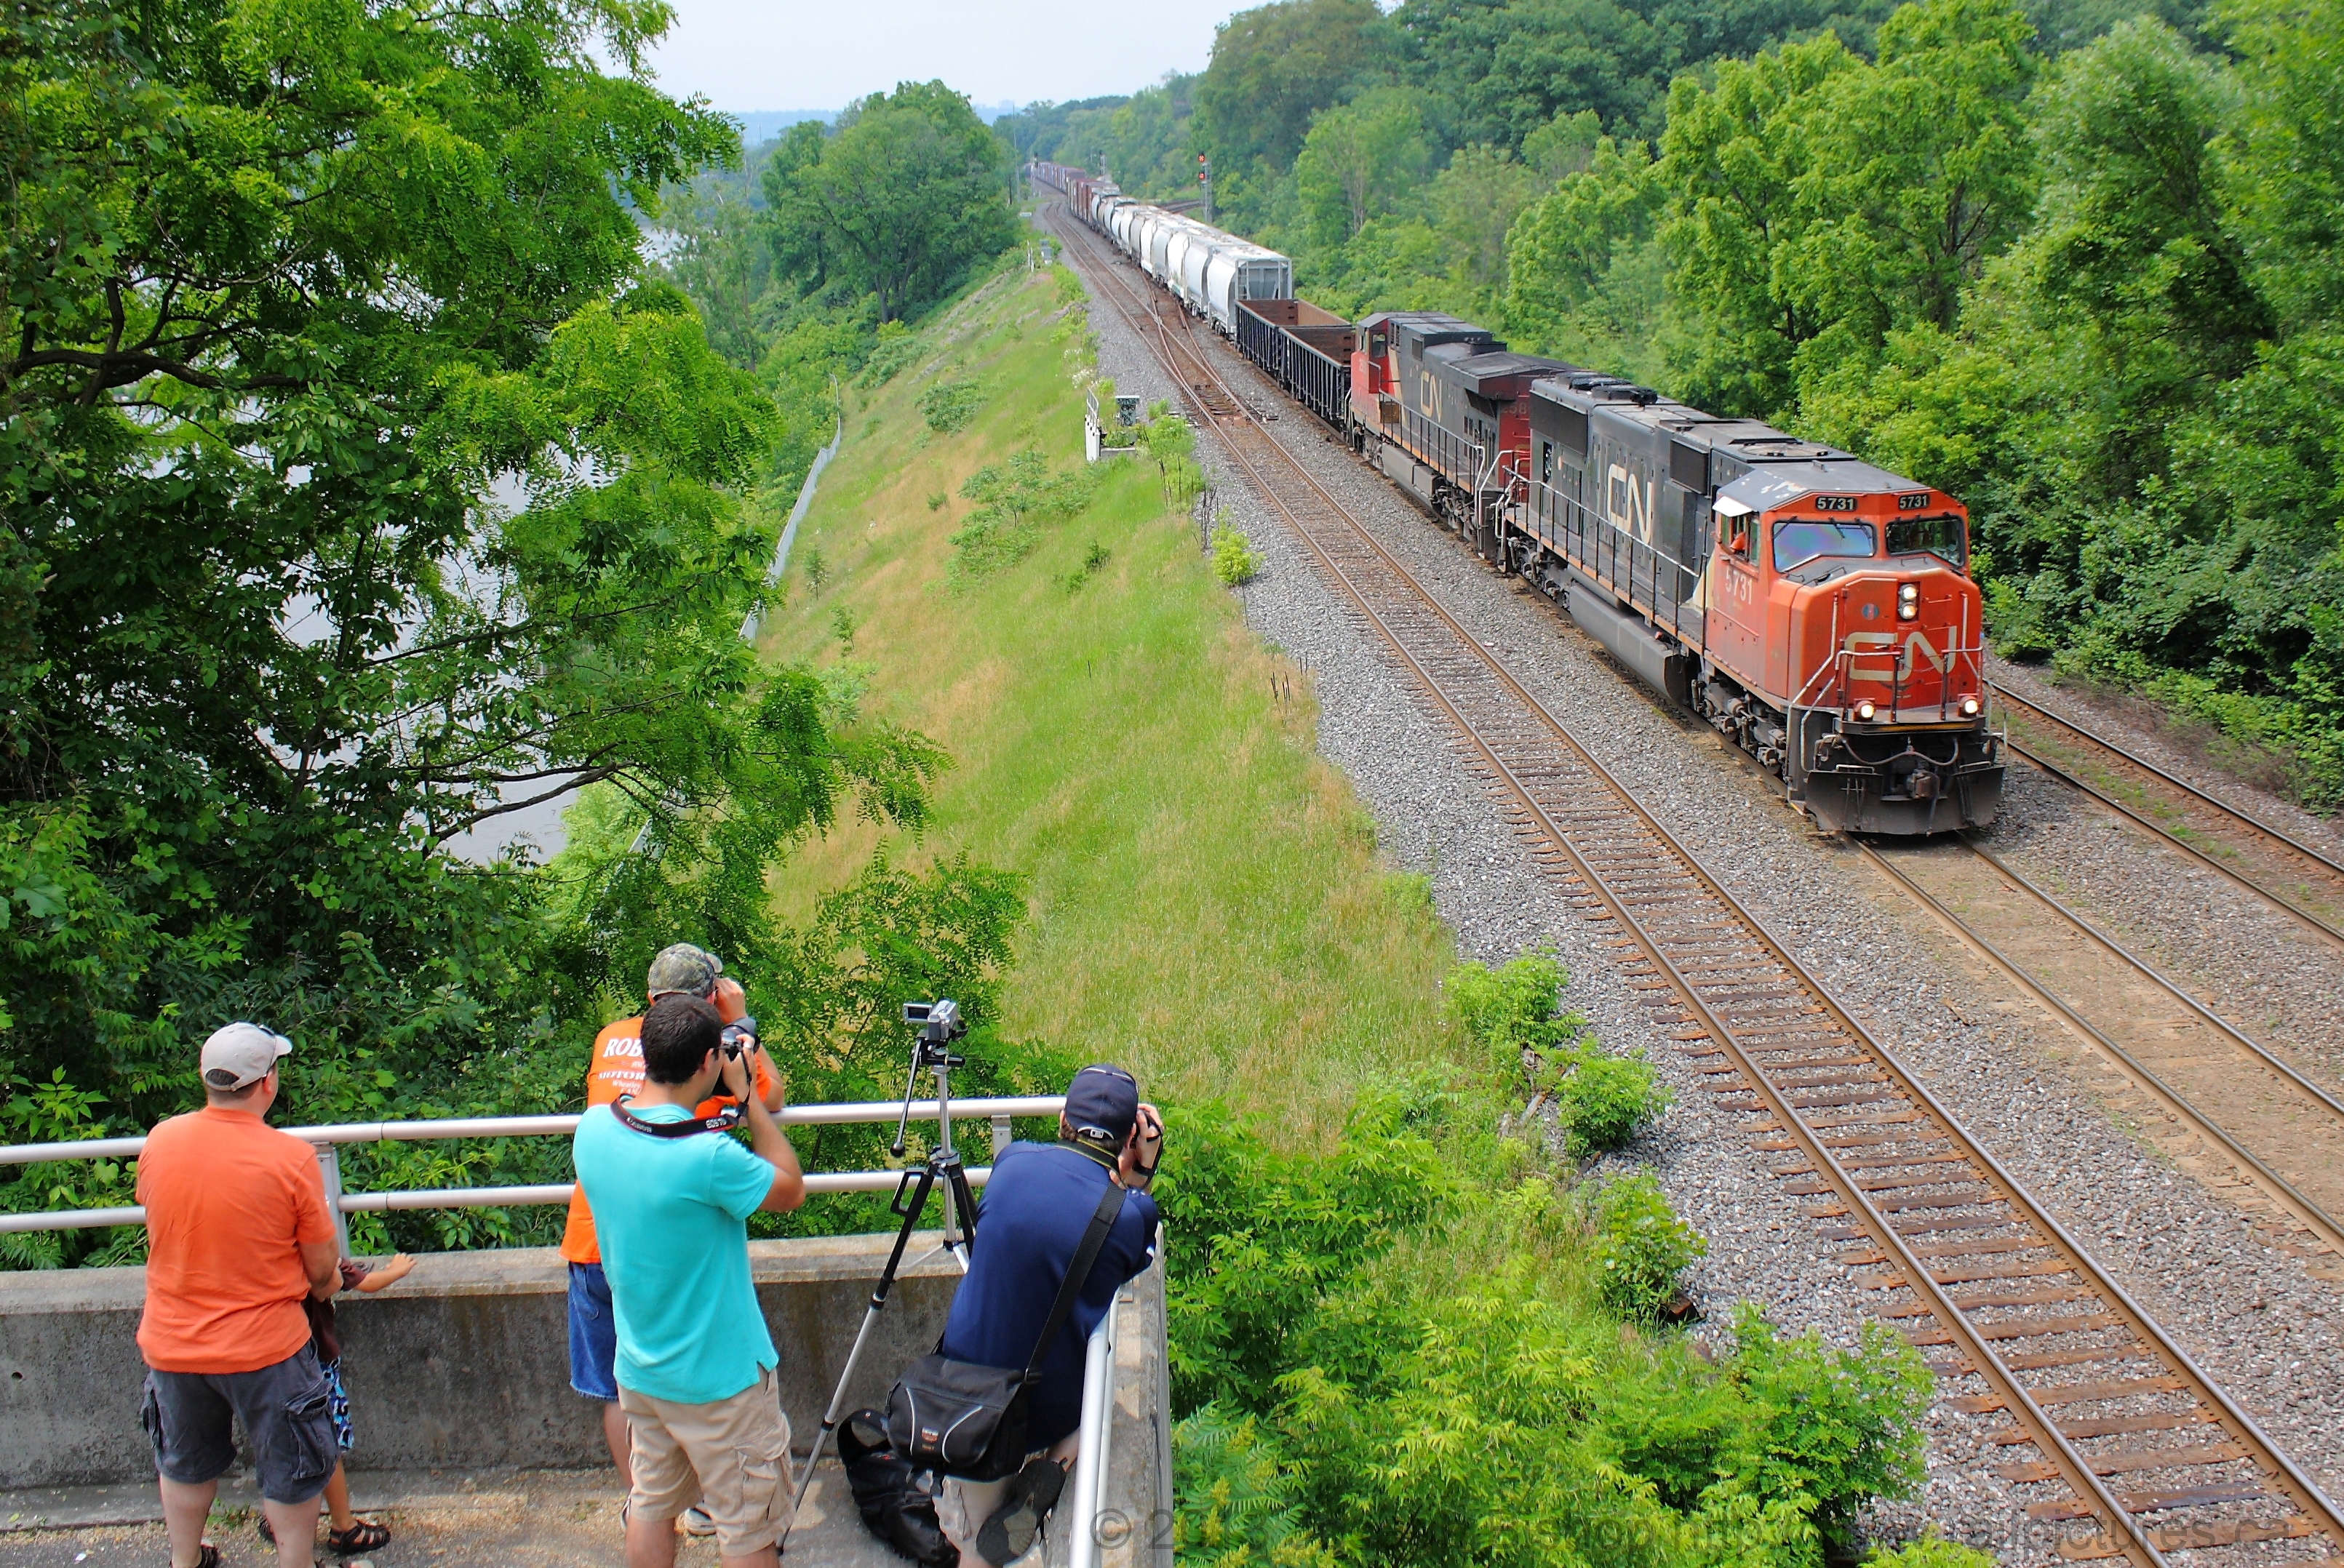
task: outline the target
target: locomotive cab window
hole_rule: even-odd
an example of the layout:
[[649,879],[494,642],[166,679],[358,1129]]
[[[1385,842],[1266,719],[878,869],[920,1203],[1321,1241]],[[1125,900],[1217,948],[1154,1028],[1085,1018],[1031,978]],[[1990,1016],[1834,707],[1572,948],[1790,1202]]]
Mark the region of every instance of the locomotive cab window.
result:
[[1965,534],[1961,519],[1949,514],[1925,518],[1897,518],[1887,524],[1887,553],[1892,556],[1927,553],[1948,562],[1960,571],[1966,568]]
[[1720,513],[1719,518],[1721,547],[1724,552],[1748,563],[1752,558],[1752,551],[1750,518],[1746,515],[1729,516]]
[[1878,539],[1873,525],[1864,523],[1798,519],[1777,520],[1773,530],[1773,569],[1778,572],[1790,571],[1821,558],[1873,558]]

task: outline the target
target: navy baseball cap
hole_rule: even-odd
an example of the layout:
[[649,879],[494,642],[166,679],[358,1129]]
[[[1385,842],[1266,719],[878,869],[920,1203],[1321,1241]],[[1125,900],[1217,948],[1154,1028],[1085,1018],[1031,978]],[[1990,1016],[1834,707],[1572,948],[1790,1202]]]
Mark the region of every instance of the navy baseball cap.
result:
[[1133,1076],[1119,1067],[1105,1063],[1086,1066],[1075,1074],[1066,1091],[1064,1116],[1076,1136],[1103,1142],[1119,1151],[1127,1141],[1136,1123],[1139,1101],[1138,1088]]

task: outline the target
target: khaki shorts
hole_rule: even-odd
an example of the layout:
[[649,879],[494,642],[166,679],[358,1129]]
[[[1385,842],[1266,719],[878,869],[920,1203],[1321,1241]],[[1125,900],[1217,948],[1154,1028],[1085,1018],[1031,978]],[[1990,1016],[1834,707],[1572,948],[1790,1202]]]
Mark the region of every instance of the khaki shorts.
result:
[[709,1513],[716,1527],[720,1553],[729,1556],[746,1555],[773,1544],[788,1522],[790,1426],[780,1407],[775,1371],[768,1367],[755,1384],[726,1399],[704,1404],[689,1404],[656,1399],[621,1386],[618,1402],[628,1418],[633,1482],[629,1503],[631,1517],[650,1521],[673,1520],[697,1502]]

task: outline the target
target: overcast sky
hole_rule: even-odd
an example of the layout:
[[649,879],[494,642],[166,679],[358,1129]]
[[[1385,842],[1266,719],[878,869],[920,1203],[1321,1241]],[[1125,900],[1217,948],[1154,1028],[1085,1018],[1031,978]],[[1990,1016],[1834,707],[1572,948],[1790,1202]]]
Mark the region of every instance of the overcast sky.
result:
[[980,105],[1127,93],[1151,84],[1168,70],[1199,71],[1207,61],[1215,26],[1240,5],[1231,0],[1146,0],[1146,4],[1103,4],[1091,0],[673,0],[678,21],[654,58],[662,88],[678,96],[702,95],[720,111],[831,109],[902,81],[940,78]]

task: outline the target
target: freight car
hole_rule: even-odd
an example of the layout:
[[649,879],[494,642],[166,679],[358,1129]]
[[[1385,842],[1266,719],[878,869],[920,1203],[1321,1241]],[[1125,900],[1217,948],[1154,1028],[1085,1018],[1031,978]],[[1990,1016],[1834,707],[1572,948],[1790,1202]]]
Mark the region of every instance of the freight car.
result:
[[1293,398],[1338,431],[1349,432],[1352,357],[1358,337],[1350,322],[1298,298],[1244,302],[1238,310],[1236,338],[1241,351]]
[[1065,166],[1037,161],[1026,165],[1031,181],[1060,194],[1088,226],[1105,236],[1193,314],[1209,321],[1222,335],[1234,337],[1239,330],[1239,314],[1244,305],[1289,299],[1292,293],[1292,264],[1282,255],[1179,214],[1128,198],[1109,181]]

